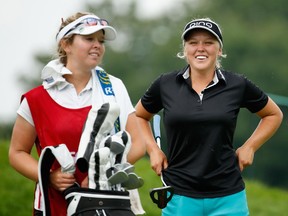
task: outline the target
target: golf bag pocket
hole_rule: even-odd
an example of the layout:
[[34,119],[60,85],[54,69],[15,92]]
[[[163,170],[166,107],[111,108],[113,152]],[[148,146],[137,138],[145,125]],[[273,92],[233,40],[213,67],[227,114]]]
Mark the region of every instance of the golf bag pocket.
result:
[[131,210],[131,208],[129,192],[125,191],[114,191],[98,190],[87,188],[74,187],[67,189],[64,193],[65,198],[68,204],[67,212],[67,216],[96,216],[100,215],[115,216],[135,216]]

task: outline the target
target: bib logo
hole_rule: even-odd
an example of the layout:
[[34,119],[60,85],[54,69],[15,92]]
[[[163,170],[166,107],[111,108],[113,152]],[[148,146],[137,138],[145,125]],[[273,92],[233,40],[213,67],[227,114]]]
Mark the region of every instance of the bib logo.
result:
[[108,75],[105,71],[101,70],[96,70],[101,86],[104,93],[106,95],[110,96],[114,96],[114,94],[111,82],[110,81]]
[[114,95],[114,93],[112,87],[105,87],[104,89],[104,93],[107,95]]

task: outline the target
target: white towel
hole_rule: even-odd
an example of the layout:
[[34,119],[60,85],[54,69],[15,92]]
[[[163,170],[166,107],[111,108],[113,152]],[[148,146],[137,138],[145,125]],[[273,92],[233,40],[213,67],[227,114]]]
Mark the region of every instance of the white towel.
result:
[[134,190],[129,190],[131,206],[131,209],[135,215],[142,215],[146,213],[143,208],[141,202],[139,194],[138,189],[132,189]]

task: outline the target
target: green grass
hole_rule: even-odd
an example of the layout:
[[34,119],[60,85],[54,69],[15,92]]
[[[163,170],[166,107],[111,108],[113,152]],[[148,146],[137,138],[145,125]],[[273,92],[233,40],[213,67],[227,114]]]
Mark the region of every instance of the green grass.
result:
[[0,216],[32,216],[32,202],[33,196],[34,186],[33,182],[24,177],[19,174],[9,165],[8,158],[8,152],[9,144],[8,142],[0,141],[0,196],[1,200],[0,205]]
[[[0,196],[1,200],[0,205],[0,216],[31,216],[33,195],[34,187],[34,183],[19,174],[11,168],[8,162],[8,153],[9,143],[6,141],[0,141]],[[257,181],[246,180],[247,195],[251,216],[283,216],[288,215],[288,192],[282,189],[269,187]],[[145,183],[139,190],[141,201],[147,216],[157,216],[161,215],[161,211],[157,207],[151,200],[149,194],[149,190],[154,187],[160,187],[161,185],[159,177],[151,170],[149,162],[147,159],[143,158],[135,164],[136,170],[135,168],[136,173],[144,179]]]

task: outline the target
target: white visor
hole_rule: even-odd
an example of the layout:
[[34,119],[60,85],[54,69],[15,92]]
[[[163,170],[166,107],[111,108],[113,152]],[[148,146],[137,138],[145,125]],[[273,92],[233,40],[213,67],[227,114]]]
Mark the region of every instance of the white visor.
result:
[[57,44],[58,43],[59,43],[61,39],[70,35],[74,34],[83,35],[87,35],[92,34],[100,30],[104,30],[104,39],[107,40],[114,40],[116,37],[116,31],[113,27],[109,26],[108,22],[105,20],[98,17],[94,15],[85,15],[70,23],[60,30],[56,37]]

